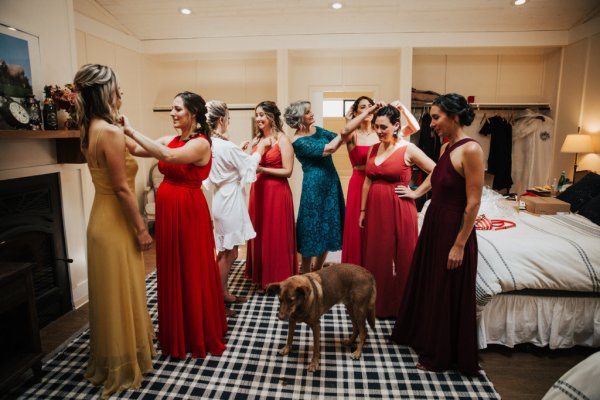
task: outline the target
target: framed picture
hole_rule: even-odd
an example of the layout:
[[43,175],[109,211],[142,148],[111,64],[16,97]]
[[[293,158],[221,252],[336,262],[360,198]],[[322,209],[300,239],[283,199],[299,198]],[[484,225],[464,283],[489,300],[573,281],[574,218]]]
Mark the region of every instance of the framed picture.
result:
[[25,97],[33,95],[38,98],[42,98],[43,89],[41,73],[41,62],[38,37],[23,31],[0,24],[0,129],[28,129],[28,108]]

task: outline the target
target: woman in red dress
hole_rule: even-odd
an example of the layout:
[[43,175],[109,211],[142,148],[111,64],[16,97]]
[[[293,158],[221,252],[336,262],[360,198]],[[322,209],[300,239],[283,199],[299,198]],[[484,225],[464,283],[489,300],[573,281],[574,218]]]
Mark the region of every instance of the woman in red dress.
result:
[[398,195],[405,199],[416,199],[432,189],[431,202],[427,209],[414,255],[409,282],[392,334],[392,340],[400,344],[411,346],[420,356],[416,368],[437,371],[457,369],[462,373],[472,375],[478,373],[478,354],[475,293],[477,266],[477,244],[474,226],[480,203],[484,178],[483,152],[479,144],[465,134],[462,127],[470,125],[474,118],[474,112],[463,96],[455,94],[447,94],[436,98],[431,109],[431,128],[439,135],[449,140],[441,149],[441,156],[432,174],[414,191],[404,185],[396,189]]
[[362,187],[365,177],[365,168],[369,147],[378,142],[378,138],[372,126],[373,113],[377,107],[374,101],[369,97],[361,95],[353,104],[350,111],[350,115],[353,119],[347,125],[342,133],[353,169],[352,175],[349,181],[346,199],[346,210],[345,214],[341,261],[358,265],[362,264],[361,249],[361,230],[358,223],[359,218]]
[[414,247],[418,238],[417,213],[414,199],[399,199],[394,190],[397,185],[409,185],[412,174],[412,166],[416,165],[428,174],[436,165],[417,146],[404,139],[395,132],[402,131],[410,134],[419,128],[412,123],[400,130],[400,108],[403,113],[407,112],[400,103],[397,108],[393,105],[386,105],[376,112],[374,127],[381,142],[369,149],[366,166],[366,177],[363,185],[359,221],[362,231],[362,266],[370,271],[375,278],[377,287],[376,316],[382,318],[396,317],[409,274]]
[[281,113],[276,104],[270,101],[263,101],[256,106],[255,111],[256,135],[251,148],[255,149],[259,142],[268,142],[265,146],[268,150],[264,153],[257,169],[257,178],[251,187],[249,202],[249,213],[257,237],[248,241],[247,250],[246,276],[252,280],[262,294],[269,283],[281,281],[297,273],[298,267],[296,247],[294,213],[292,193],[288,181],[293,169],[294,153],[290,140],[284,133],[282,129]]
[[182,131],[180,135],[163,137],[155,141],[146,137],[132,128],[127,118],[123,117],[125,134],[137,142],[134,155],[157,157],[159,169],[165,176],[158,190],[156,198],[156,242],[159,327],[159,340],[162,354],[177,358],[186,358],[189,352],[195,358],[203,358],[208,354],[221,355],[226,347],[224,338],[227,332],[224,300],[216,257],[213,230],[209,209],[201,188],[202,181],[208,177],[211,165],[211,152],[210,131],[206,121],[206,105],[201,96],[190,92],[182,92],[174,98],[171,113],[174,127]]

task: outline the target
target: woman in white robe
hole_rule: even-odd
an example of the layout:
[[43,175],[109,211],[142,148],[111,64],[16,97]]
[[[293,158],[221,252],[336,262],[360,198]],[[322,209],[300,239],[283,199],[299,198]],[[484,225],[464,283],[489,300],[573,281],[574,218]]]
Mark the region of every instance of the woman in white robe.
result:
[[[213,144],[212,149],[213,155],[211,171],[208,179],[204,184],[210,183],[213,189],[212,211],[216,249],[218,253],[218,262],[223,290],[224,299],[227,304],[240,303],[247,301],[245,297],[230,295],[227,285],[228,277],[231,266],[238,256],[238,247],[256,236],[248,212],[246,197],[246,185],[256,181],[256,170],[266,146],[260,144],[252,155],[247,154],[240,147],[228,140],[227,131],[229,124],[229,113],[226,103],[214,100],[207,103],[207,120],[212,132],[211,136]],[[227,316],[235,316],[236,312],[228,307]]]

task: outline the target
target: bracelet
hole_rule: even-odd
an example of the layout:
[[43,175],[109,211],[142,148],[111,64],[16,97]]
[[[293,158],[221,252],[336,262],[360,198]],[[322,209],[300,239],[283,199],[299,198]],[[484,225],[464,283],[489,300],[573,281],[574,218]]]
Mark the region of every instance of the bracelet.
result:
[[367,210],[365,209],[361,209],[360,212],[364,212]]

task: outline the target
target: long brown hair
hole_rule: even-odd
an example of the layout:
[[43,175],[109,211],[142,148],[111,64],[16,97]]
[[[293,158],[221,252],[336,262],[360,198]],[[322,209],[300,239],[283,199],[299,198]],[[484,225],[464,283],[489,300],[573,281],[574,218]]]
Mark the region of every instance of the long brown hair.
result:
[[[283,124],[281,118],[281,112],[277,106],[275,102],[266,100],[259,103],[255,108],[255,112],[259,107],[262,108],[267,117],[271,123],[272,128],[276,133],[283,133]],[[255,132],[254,143],[258,143],[261,138],[264,137],[264,133],[255,125]]]
[[181,97],[185,108],[195,117],[197,124],[194,130],[195,133],[204,135],[208,141],[210,145],[212,145],[211,136],[211,131],[206,118],[207,109],[205,100],[199,95],[195,93],[187,91],[179,93],[174,97]]
[[117,124],[119,111],[116,102],[117,96],[120,96],[116,75],[110,67],[98,64],[86,64],[79,69],[74,78],[74,85],[77,92],[76,105],[76,118],[80,128],[80,144],[82,148],[87,149],[89,145],[89,127],[92,119],[97,118],[101,119],[111,124]]

